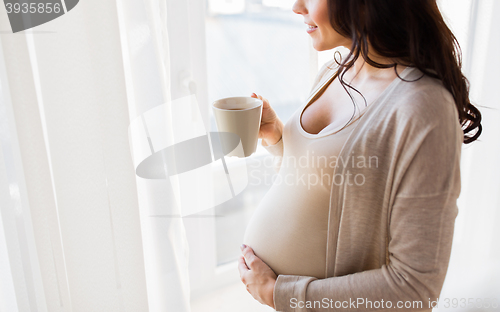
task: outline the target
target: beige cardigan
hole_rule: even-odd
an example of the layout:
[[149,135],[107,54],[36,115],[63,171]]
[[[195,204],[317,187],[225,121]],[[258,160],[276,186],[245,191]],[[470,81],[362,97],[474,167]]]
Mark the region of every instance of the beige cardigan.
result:
[[[431,311],[428,301],[435,301],[440,294],[448,266],[453,236],[455,218],[458,212],[456,201],[460,193],[460,159],[463,136],[453,98],[437,79],[425,76],[416,68],[410,68],[402,78],[415,82],[406,82],[399,79],[391,84],[383,96],[369,106],[348,138],[340,154],[335,174],[340,174],[346,179],[351,174],[350,184],[332,183],[329,215],[325,279],[305,276],[279,275],[274,288],[274,303],[277,311],[396,311],[400,305],[413,305],[403,311]],[[323,66],[316,78],[308,104],[318,91],[337,71],[333,60]],[[273,146],[263,146],[279,160],[287,143],[281,140]],[[367,166],[369,156],[378,158],[378,165]],[[387,300],[393,307],[389,309],[374,309],[378,307],[388,307]],[[358,175],[358,186],[352,179]],[[358,161],[366,160],[365,166]]]

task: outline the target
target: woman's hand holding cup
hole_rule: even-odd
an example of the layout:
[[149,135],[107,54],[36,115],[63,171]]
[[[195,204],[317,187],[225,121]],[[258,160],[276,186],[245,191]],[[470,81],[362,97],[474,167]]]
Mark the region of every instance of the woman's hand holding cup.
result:
[[273,145],[277,143],[281,139],[284,125],[277,115],[273,108],[270,106],[269,101],[265,98],[259,95],[252,93],[251,97],[259,99],[263,101],[261,123],[259,131],[258,138],[261,138],[263,141],[263,146]]

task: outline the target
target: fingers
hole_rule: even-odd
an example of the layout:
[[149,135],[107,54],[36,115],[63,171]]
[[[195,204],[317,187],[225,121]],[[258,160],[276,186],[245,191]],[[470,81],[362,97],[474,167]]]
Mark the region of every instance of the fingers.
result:
[[252,93],[251,97],[258,99],[263,100],[263,97],[254,93]]
[[257,264],[260,259],[255,255],[253,250],[251,247],[244,245],[243,246],[242,250],[241,248],[244,258],[245,262],[247,266],[250,270],[255,269]]
[[246,264],[244,256],[242,256],[242,255],[238,257],[238,268],[240,276],[240,279],[245,286],[246,286],[246,290],[250,293],[250,291],[248,283],[251,282],[247,279],[251,276],[248,275],[248,272],[250,272],[250,270]]
[[249,269],[245,263],[244,257],[243,256],[239,256],[238,261],[238,268],[240,276],[241,281],[246,285],[246,280],[245,275],[249,270]]
[[263,108],[271,107],[270,106],[270,104],[268,100],[260,95],[258,95],[254,93],[252,93],[251,97],[259,99],[263,101]]

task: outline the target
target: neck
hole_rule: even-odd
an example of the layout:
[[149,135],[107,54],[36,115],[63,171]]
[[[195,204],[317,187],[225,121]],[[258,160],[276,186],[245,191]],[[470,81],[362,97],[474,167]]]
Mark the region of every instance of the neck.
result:
[[[393,75],[394,69],[392,68],[378,68],[371,65],[367,63],[365,59],[360,55],[353,65],[349,71],[352,75],[349,75],[351,81],[355,79],[359,81],[364,81],[367,79],[371,79],[386,78]],[[374,61],[380,64],[394,64],[394,60],[374,54],[369,52],[369,58]]]

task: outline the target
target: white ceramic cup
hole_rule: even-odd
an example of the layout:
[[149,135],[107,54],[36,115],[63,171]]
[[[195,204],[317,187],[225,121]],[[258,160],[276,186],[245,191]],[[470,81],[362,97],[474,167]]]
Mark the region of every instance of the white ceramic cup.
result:
[[[256,151],[261,120],[263,101],[252,97],[230,97],[217,100],[212,105],[213,111],[217,126],[219,132],[229,132],[238,135],[241,141],[241,147],[238,143],[238,148],[231,149],[227,156],[248,157]],[[232,146],[230,143],[222,141],[222,146]]]

